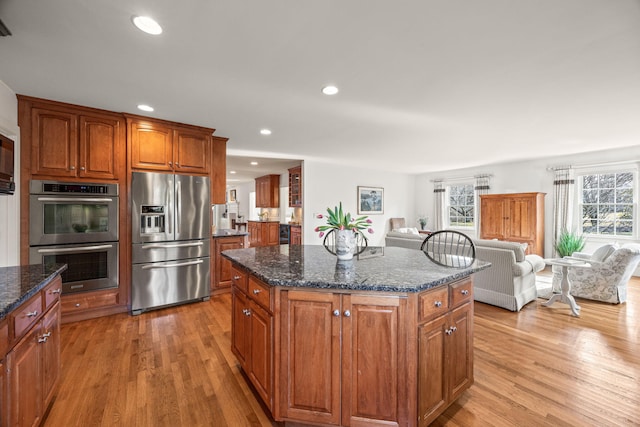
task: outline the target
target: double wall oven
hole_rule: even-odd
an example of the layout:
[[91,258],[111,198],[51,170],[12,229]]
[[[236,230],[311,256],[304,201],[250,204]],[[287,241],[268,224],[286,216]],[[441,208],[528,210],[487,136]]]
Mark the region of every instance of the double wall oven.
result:
[[67,263],[68,269],[62,273],[63,293],[69,293],[118,287],[118,206],[119,202],[118,184],[82,183],[31,180],[30,185],[30,210],[29,257],[30,263]]

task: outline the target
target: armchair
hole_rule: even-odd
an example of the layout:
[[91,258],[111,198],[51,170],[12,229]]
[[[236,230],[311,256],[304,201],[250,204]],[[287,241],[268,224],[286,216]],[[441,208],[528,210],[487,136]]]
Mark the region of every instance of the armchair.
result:
[[[617,249],[602,261],[591,259],[582,259],[591,265],[591,268],[568,267],[568,279],[571,284],[571,296],[617,304],[627,301],[627,284],[631,276],[640,262],[640,246],[634,245],[627,245]],[[574,257],[575,260],[582,257]]]

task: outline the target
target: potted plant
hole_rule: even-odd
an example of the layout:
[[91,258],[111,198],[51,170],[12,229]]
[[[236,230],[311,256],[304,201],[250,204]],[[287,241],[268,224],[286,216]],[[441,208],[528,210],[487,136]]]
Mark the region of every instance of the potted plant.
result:
[[560,234],[558,238],[555,243],[555,248],[557,252],[560,257],[570,256],[575,252],[581,251],[584,247],[586,242],[584,235],[578,233],[573,231],[569,231],[565,229]]
[[428,217],[425,215],[420,215],[418,218],[418,223],[420,224],[421,230],[425,230],[428,221]]
[[335,230],[336,236],[336,254],[339,260],[347,260],[352,258],[353,250],[355,247],[355,237],[356,233],[360,234],[366,243],[367,239],[362,230],[366,230],[372,234],[374,229],[370,226],[372,222],[367,216],[356,217],[352,217],[350,213],[344,213],[341,201],[339,206],[333,209],[327,208],[327,215],[318,214],[316,218],[321,219],[326,218],[327,224],[316,227],[314,231],[319,233],[319,237],[323,237],[326,231],[331,230]]

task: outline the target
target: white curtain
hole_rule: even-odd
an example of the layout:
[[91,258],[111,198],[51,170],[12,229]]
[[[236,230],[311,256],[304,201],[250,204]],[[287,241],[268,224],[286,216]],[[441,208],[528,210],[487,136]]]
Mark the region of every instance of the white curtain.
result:
[[475,179],[475,188],[474,186],[475,194],[476,205],[475,218],[475,229],[476,237],[480,238],[481,212],[480,196],[489,193],[490,187],[490,175],[479,175],[474,177]]
[[445,228],[444,221],[444,214],[446,191],[442,181],[435,181],[434,184],[434,231],[441,230]]
[[572,217],[575,182],[573,168],[568,167],[561,169],[556,169],[553,183],[554,187],[553,221],[553,234],[554,238],[553,245],[553,256],[558,257],[555,247],[555,243],[563,230],[572,230]]

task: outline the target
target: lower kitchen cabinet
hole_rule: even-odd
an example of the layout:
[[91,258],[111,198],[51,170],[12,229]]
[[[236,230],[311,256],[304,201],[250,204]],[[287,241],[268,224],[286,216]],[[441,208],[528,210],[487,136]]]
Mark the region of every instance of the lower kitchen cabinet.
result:
[[399,339],[406,325],[401,321],[402,309],[406,304],[406,298],[396,297],[380,297],[365,295],[346,295],[292,290],[281,294],[281,371],[287,373],[287,384],[281,384],[280,416],[304,422],[343,425],[394,425],[407,416],[404,404],[406,397],[403,392],[404,384],[399,382],[399,374],[406,371],[404,349],[399,346]]
[[293,225],[291,226],[290,227],[290,239],[289,244],[292,245],[301,245],[302,243],[302,237],[301,226]]
[[6,416],[8,413],[7,385],[6,362],[3,358],[0,362],[0,427],[8,427]]
[[212,280],[211,291],[228,290],[232,283],[232,270],[231,261],[221,255],[224,250],[239,249],[246,247],[246,236],[225,236],[223,237],[214,237],[212,242],[211,259],[211,267],[213,282]]
[[248,225],[247,229],[249,234],[249,243],[251,247],[264,246],[274,246],[280,244],[280,224],[276,221],[248,221]]

